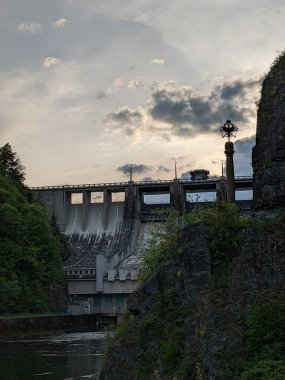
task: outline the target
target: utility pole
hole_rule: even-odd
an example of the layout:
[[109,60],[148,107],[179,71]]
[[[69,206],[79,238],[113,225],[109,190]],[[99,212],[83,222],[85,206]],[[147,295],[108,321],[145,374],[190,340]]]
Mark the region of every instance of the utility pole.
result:
[[220,126],[220,131],[223,138],[227,136],[228,140],[225,144],[226,164],[226,187],[227,199],[227,203],[235,203],[235,187],[234,166],[233,158],[234,152],[234,148],[233,144],[230,140],[230,137],[236,137],[236,132],[238,131],[238,127],[231,122],[231,120],[227,120],[226,123]]

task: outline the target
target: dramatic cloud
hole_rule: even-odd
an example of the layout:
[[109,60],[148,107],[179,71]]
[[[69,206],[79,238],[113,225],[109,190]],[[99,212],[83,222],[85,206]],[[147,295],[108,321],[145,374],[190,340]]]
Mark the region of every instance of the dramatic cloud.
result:
[[144,116],[143,111],[139,109],[137,110],[133,110],[125,106],[121,108],[116,112],[110,113],[105,117],[104,122],[107,125],[114,131],[123,130],[129,136],[134,134],[137,128],[138,128],[143,124],[144,120]]
[[165,60],[160,58],[156,58],[152,60],[151,63],[157,65],[161,66],[165,64]]
[[141,181],[156,181],[151,177],[147,176],[147,177],[142,178]]
[[172,171],[168,168],[162,165],[158,166],[158,170],[157,168],[158,172],[166,173],[170,173],[168,172]]
[[132,166],[132,172],[142,174],[140,173],[145,173],[152,169],[152,167],[144,164],[128,164],[128,163],[124,165],[117,168],[116,170],[123,173],[123,174],[128,175],[130,174],[130,170]]
[[21,23],[19,24],[18,25],[18,30],[23,31],[32,32],[30,33],[35,33],[41,29],[42,27],[42,25],[38,23]]
[[252,135],[252,136],[237,140],[234,144],[236,153],[245,156],[251,156],[252,152],[252,149],[255,144],[255,135]]
[[43,64],[42,62],[43,66],[47,69],[51,69],[50,68],[59,64],[62,62],[61,59],[54,57],[46,57],[43,62]]
[[221,95],[220,95],[222,99],[231,99],[234,97],[238,96],[240,97],[245,95],[247,91],[255,87],[256,86],[260,86],[263,79],[264,78],[260,77],[257,79],[241,80],[241,79],[233,81],[234,82],[229,83],[225,83],[217,90],[219,90]]
[[143,82],[139,80],[130,80],[128,84],[128,88],[131,89],[136,89],[142,87],[143,87]]
[[240,139],[235,142],[234,141],[235,156],[234,154],[235,170],[235,174],[238,175],[251,175],[252,173],[251,161],[252,153],[252,149],[255,144],[255,135],[252,135],[252,136]]
[[66,25],[65,24],[69,22],[68,19],[65,18],[63,17],[59,19],[55,22],[54,23],[55,28],[62,28]]
[[204,96],[193,92],[191,88],[185,87],[170,88],[161,88],[155,91],[152,95],[152,99],[150,103],[149,112],[151,116],[154,120],[160,121],[171,125],[170,133],[173,135],[189,137],[211,132],[217,129],[217,125],[227,118],[230,118],[238,122],[247,122],[254,113],[252,109],[237,102],[228,102],[216,96]]

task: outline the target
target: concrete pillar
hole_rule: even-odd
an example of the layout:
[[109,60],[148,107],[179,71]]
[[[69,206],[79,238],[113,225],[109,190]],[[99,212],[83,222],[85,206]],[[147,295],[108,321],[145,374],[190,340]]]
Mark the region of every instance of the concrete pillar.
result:
[[86,190],[84,190],[83,193],[83,199],[82,222],[82,231],[85,231],[87,226],[89,210],[91,201],[91,192]]
[[226,193],[226,184],[225,177],[221,177],[224,179],[220,179],[216,184],[216,200],[219,201],[226,201],[227,198]]
[[185,212],[186,208],[186,196],[184,188],[184,186],[177,181],[179,180],[174,180],[172,184],[170,186],[170,203],[173,208],[177,211],[181,213]]
[[58,228],[61,233],[65,232],[65,227],[68,219],[69,209],[71,201],[70,198],[70,193],[64,190],[60,189],[46,189],[48,190],[43,190],[36,192],[36,193],[40,200],[47,209],[48,213],[50,217],[54,217]]
[[136,188],[133,181],[128,181],[128,185],[125,189],[125,198],[124,215],[124,219],[136,219],[137,217],[137,205],[136,192]]
[[70,208],[71,202],[71,193],[69,192],[63,191],[63,195],[64,211],[64,223],[62,231],[60,228],[61,233],[62,232],[65,231],[65,227],[66,227],[68,221]]
[[102,218],[102,222],[103,230],[106,230],[108,226],[108,217],[109,209],[111,201],[111,191],[108,189],[104,189],[103,197],[103,201]]
[[235,203],[235,186],[234,169],[234,165],[233,158],[234,152],[233,143],[229,141],[228,140],[225,144],[226,164],[226,185],[227,199],[227,203]]
[[102,255],[97,255],[96,258],[96,291],[98,292],[102,292],[103,290],[103,279],[106,273],[107,273],[107,269],[106,258]]

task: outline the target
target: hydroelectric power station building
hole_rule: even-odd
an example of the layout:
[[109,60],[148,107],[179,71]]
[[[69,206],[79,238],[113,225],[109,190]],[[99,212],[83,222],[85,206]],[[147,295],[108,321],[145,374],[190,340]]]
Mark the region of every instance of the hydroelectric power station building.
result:
[[[64,264],[64,269],[66,274],[69,299],[69,310],[72,314],[91,313],[118,314],[124,311],[128,297],[137,287],[137,276],[140,262],[147,243],[152,222],[161,220],[157,213],[157,209],[172,207],[180,212],[190,212],[202,193],[214,194],[214,199],[225,200],[225,177],[209,177],[207,171],[193,171],[190,178],[170,180],[92,184],[68,186],[50,186],[33,188],[48,211],[55,219],[60,232],[67,237],[72,253],[70,257]],[[252,177],[235,177],[235,183],[236,193],[252,189]],[[251,212],[251,200],[237,200],[236,202],[242,212]]]

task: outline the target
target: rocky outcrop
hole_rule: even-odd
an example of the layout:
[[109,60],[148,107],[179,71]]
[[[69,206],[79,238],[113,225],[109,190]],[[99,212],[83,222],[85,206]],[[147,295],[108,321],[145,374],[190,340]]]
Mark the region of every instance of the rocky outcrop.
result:
[[[176,259],[164,264],[147,279],[143,282],[136,292],[131,296],[128,302],[128,309],[135,316],[130,322],[127,330],[123,336],[119,338],[111,348],[103,366],[100,376],[100,380],[137,379],[140,363],[144,354],[153,354],[153,351],[159,350],[154,339],[155,332],[151,329],[143,329],[142,335],[142,328],[153,316],[153,310],[157,308],[157,296],[165,297],[171,291],[175,291],[175,299],[172,300],[174,309],[187,300],[193,305],[198,301],[198,297],[199,291],[205,282],[209,279],[211,271],[211,261],[203,224],[199,224],[192,226],[188,226],[183,231],[181,239],[184,243],[184,251],[186,252]],[[189,341],[188,346],[193,347],[193,336],[190,340],[190,335],[194,334],[194,319],[189,315],[185,315],[183,324],[187,325],[188,333],[188,338],[184,338]],[[164,315],[163,304],[156,317],[161,318],[163,323]],[[180,318],[181,307],[177,311],[177,319]],[[170,304],[166,312],[173,312]],[[162,365],[157,363],[156,367],[162,370]],[[181,349],[185,346],[181,341]]]
[[[223,353],[240,345],[243,339],[243,322],[247,317],[253,305],[271,299],[284,297],[285,271],[285,251],[284,226],[276,225],[248,229],[245,233],[245,240],[239,256],[234,258],[224,279],[225,284],[216,283],[213,279],[209,282],[211,270],[210,254],[203,225],[198,224],[193,226],[188,226],[184,229],[181,237],[184,247],[182,255],[175,260],[163,265],[147,279],[131,297],[128,304],[128,308],[134,315],[125,334],[116,341],[107,357],[100,376],[100,380],[135,379],[169,379],[175,376],[180,380],[203,379],[222,379],[222,375],[224,366]],[[156,306],[154,295],[161,294],[166,295],[169,289],[177,289],[176,305],[180,305],[176,313],[177,320],[181,319],[181,305],[187,301],[190,306],[189,312],[183,315],[183,326],[185,333],[181,342],[181,355],[177,368],[171,376],[163,375],[163,366],[158,359],[154,366],[158,370],[147,377],[137,377],[140,364],[144,365],[142,358],[152,350],[160,349],[154,341],[154,336],[158,333],[154,329],[144,330],[142,335],[141,325],[148,321]],[[160,318],[164,317],[162,308]]]
[[233,259],[227,275],[224,288],[218,289],[214,286],[200,293],[197,323],[205,334],[196,334],[196,343],[200,353],[199,359],[203,370],[203,379],[221,379],[224,366],[223,358],[221,354],[227,350],[233,349],[242,343],[243,339],[244,322],[247,318],[253,306],[274,299],[284,299],[285,271],[285,250],[284,225],[270,225],[264,227],[247,229],[244,233],[244,243],[238,256]]
[[253,150],[253,179],[254,199],[255,209],[285,207],[285,100],[285,53],[277,58],[263,83],[262,92],[257,115],[256,145]]

